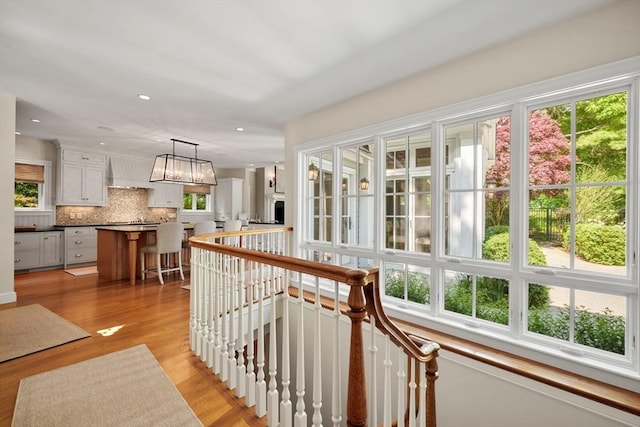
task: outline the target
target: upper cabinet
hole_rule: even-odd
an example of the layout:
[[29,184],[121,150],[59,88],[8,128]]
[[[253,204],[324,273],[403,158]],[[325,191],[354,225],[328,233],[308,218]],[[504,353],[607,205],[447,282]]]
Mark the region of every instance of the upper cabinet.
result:
[[153,188],[149,190],[148,201],[148,207],[157,207],[182,208],[183,189],[183,185],[168,183],[153,182]]
[[238,214],[242,212],[243,194],[243,179],[237,178],[218,178],[218,184],[215,188],[214,215],[215,219],[222,221],[238,219]]
[[105,155],[72,150],[61,148],[59,151],[57,201],[57,205],[74,205],[105,206],[107,202],[106,175],[106,168],[107,164]]

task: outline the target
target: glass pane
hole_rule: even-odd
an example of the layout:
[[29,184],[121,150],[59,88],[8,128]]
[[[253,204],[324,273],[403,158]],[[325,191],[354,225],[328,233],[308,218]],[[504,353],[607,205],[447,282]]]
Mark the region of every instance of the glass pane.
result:
[[445,295],[444,302],[445,310],[470,316],[473,314],[473,300],[475,291],[474,289],[473,276],[459,272],[445,271],[445,280],[444,291]]
[[415,218],[415,231],[414,233],[415,249],[416,252],[420,252],[429,253],[431,250],[431,220],[429,216],[424,218]]
[[406,166],[406,154],[405,150],[395,151],[395,168],[398,169],[404,169]]
[[207,196],[204,194],[197,194],[196,197],[196,209],[199,210],[206,210],[206,206]]
[[14,189],[14,207],[27,208],[38,208],[39,188],[39,184],[35,183],[31,183],[15,182]]
[[431,166],[431,147],[426,147],[424,148],[417,148],[416,151],[416,167],[427,167]]
[[431,199],[430,194],[415,194],[415,201],[414,210],[416,218],[422,216],[429,216],[431,211]]
[[625,354],[626,341],[625,334],[627,313],[625,297],[580,290],[575,290],[575,343],[619,354]]
[[511,162],[510,153],[510,115],[478,122],[478,134],[479,143],[482,147],[482,170],[484,174],[484,188],[491,188],[508,187],[510,184],[510,166]]
[[529,185],[543,186],[563,184],[569,183],[571,162],[570,149],[570,140],[567,136],[571,131],[571,107],[569,103],[532,111],[529,116],[529,148]]
[[394,201],[394,196],[390,195],[392,196],[387,196],[385,197],[386,203],[385,211],[387,216],[395,214],[394,213],[394,204],[393,199]]
[[475,177],[474,170],[475,158],[474,127],[474,123],[469,123],[445,128],[445,137],[450,150],[451,161],[455,171],[450,177],[448,189],[470,189],[474,188]]
[[477,291],[476,317],[485,320],[505,325],[509,325],[509,281],[506,279],[484,276],[477,276]]
[[627,92],[622,92],[588,99],[576,102],[576,156],[578,160],[576,181],[582,183],[621,181],[626,179],[627,143]]
[[395,198],[395,204],[394,202],[395,208],[395,214],[398,215],[405,215],[406,211],[406,199],[404,195],[397,195]]
[[474,212],[474,192],[467,191],[465,192],[451,192],[447,194],[448,210],[448,215],[445,219],[445,226],[447,234],[448,244],[446,251],[447,255],[463,257],[472,257],[475,240],[474,236],[473,217],[468,215]]
[[183,193],[183,209],[188,210],[192,210],[192,206],[193,200],[192,195],[189,193]]
[[570,335],[570,289],[537,284],[529,284],[528,291],[528,331],[540,334],[565,341],[569,341]]

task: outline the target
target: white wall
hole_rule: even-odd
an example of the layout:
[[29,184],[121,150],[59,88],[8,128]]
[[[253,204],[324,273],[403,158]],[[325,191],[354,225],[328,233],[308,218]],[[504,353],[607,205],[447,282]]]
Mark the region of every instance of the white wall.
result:
[[[640,426],[640,417],[603,405],[593,401],[441,349],[438,357],[439,377],[436,383],[436,400],[438,425],[442,427],[472,426],[477,427],[564,427],[569,426],[592,427]],[[295,360],[297,340],[296,332],[300,324],[304,325],[306,384],[305,404],[308,411],[312,411],[313,385],[312,377],[314,353],[314,310],[310,304],[304,304],[304,322],[300,322],[299,307],[296,299],[291,299],[289,311],[291,319],[291,342],[290,347],[292,374],[290,390],[295,408],[296,396]],[[328,425],[331,415],[331,388],[333,357],[333,342],[335,323],[331,311],[322,309],[321,314],[322,347],[321,351],[323,408],[323,422]],[[350,322],[346,316],[341,316],[339,331],[341,362],[341,378],[346,379],[348,375],[348,356],[350,337]],[[385,356],[384,339],[378,333],[376,337],[377,357],[377,391],[381,400],[384,375],[383,361]],[[369,324],[364,324],[365,367],[369,370],[370,356],[368,350],[370,346]],[[397,364],[396,352],[392,351],[392,382],[395,387]],[[345,381],[342,385],[343,417],[346,406],[347,390]],[[382,422],[382,401],[378,400],[378,422]],[[395,393],[391,403],[395,412]]]
[[14,259],[14,245],[9,243],[14,241],[14,207],[10,201],[10,196],[14,191],[15,170],[14,166],[15,150],[16,97],[11,95],[0,93],[0,147],[2,147],[0,158],[0,191],[3,201],[0,205],[0,241],[4,242],[0,257],[0,303],[16,302],[16,295],[14,291],[13,263]]
[[[285,163],[292,172],[295,164],[293,145],[302,143],[448,105],[631,57],[640,54],[640,26],[637,21],[640,14],[640,0],[624,0],[577,17],[536,31],[502,44],[448,63],[441,66],[292,121],[285,126]],[[289,179],[285,192],[289,200],[293,197],[293,179]],[[286,219],[293,218],[294,203],[287,203]],[[420,51],[411,51],[411,55],[420,55]]]
[[[285,128],[285,163],[293,176],[298,167],[295,156],[295,145],[354,130],[556,77],[640,55],[640,0],[623,0],[569,20],[541,29],[505,43],[457,60],[289,122]],[[541,385],[499,370],[491,371],[484,365],[467,360],[457,360],[443,353],[441,365],[442,378],[438,381],[439,417],[444,426],[477,425],[497,425],[495,420],[506,420],[503,425],[595,425],[618,425],[603,415],[592,415],[591,411],[606,413],[610,409],[585,399],[578,404],[568,403],[567,394]],[[297,226],[293,221],[295,206],[294,179],[289,179],[285,191],[287,224]],[[639,425],[637,416],[633,421]],[[479,419],[487,424],[478,424]],[[421,52],[410,52],[417,56]]]

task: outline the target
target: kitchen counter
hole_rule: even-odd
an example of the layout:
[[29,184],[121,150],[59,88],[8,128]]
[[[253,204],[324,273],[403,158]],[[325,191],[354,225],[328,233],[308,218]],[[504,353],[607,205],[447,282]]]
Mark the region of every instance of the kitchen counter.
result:
[[[148,224],[146,225],[103,225],[95,227],[98,233],[97,242],[97,266],[100,279],[112,281],[116,280],[129,279],[131,285],[135,285],[136,277],[141,276],[138,260],[139,247],[155,243],[155,234],[158,224]],[[185,224],[185,240],[192,235],[193,224]],[[184,250],[183,261],[188,263],[189,257],[189,250]]]
[[57,231],[61,231],[64,229],[57,226],[46,226],[48,227],[43,227],[29,228],[15,227],[14,230],[15,233],[34,232],[46,232]]

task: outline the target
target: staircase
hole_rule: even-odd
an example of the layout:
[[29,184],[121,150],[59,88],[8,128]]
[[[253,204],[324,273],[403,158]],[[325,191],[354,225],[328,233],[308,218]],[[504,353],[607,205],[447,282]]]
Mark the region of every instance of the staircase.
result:
[[190,344],[193,352],[240,398],[271,426],[344,425],[352,426],[379,425],[436,426],[435,399],[438,345],[406,334],[384,315],[379,294],[377,269],[367,271],[319,263],[287,256],[292,228],[283,227],[273,229],[218,233],[192,237]]

